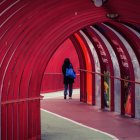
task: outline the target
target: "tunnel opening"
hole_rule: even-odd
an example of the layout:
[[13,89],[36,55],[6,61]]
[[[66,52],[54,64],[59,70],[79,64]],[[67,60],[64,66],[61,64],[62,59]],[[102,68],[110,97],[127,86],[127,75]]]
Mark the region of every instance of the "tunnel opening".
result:
[[74,69],[76,73],[76,78],[73,87],[75,89],[79,89],[80,87],[80,80],[79,65],[79,61],[77,53],[74,46],[73,45],[70,39],[68,39],[62,43],[51,58],[48,64],[47,65],[42,82],[42,86],[41,91],[42,94],[45,93],[51,92],[60,91],[64,89],[63,79],[62,70],[62,66],[65,58],[69,58],[70,59]]
[[[121,0],[115,1],[109,1],[102,7],[98,8],[89,2],[85,1],[81,2],[81,0],[67,2],[67,1],[60,2],[39,0],[35,1],[24,1],[16,0],[8,1],[4,0],[0,2],[0,22],[0,40],[1,38],[0,47],[0,94],[1,101],[0,114],[1,112],[0,119],[1,120],[0,135],[1,139],[19,139],[19,137],[24,139],[31,138],[40,138],[40,98],[41,83],[46,66],[49,62],[50,59],[62,41],[69,37],[75,46],[79,46],[80,50],[75,47],[79,55],[79,60],[82,60],[83,56],[86,56],[86,51],[88,52],[93,51],[94,46],[99,49],[97,51],[99,61],[94,64],[98,64],[97,71],[86,71],[91,69],[95,66],[89,67],[88,64],[88,59],[80,63],[81,68],[80,73],[80,101],[87,102],[90,104],[95,104],[102,108],[104,107],[103,102],[103,69],[100,67],[104,67],[101,62],[107,61],[101,47],[109,46],[104,40],[106,38],[101,30],[93,25],[95,23],[102,28],[105,28],[105,26],[111,30],[113,36],[117,36],[118,40],[125,43],[120,46],[124,46],[123,50],[126,56],[117,54],[118,64],[114,58],[114,52],[111,57],[109,53],[105,56],[108,56],[108,61],[112,62],[114,61],[117,67],[112,66],[112,70],[110,73],[110,78],[115,80],[111,82],[110,92],[111,110],[125,115],[124,103],[123,86],[122,84],[124,80],[120,73],[122,66],[119,62],[122,61],[126,64],[126,57],[129,63],[130,78],[129,82],[133,83],[131,90],[131,99],[132,103],[130,104],[130,117],[140,118],[140,108],[139,104],[140,100],[139,91],[140,91],[139,84],[140,78],[139,73],[140,51],[139,40],[140,36],[139,31],[139,20],[137,15],[139,15],[139,1],[135,1],[135,3],[130,0],[126,2]],[[119,12],[119,19],[112,21],[106,17],[106,14],[114,9]],[[87,34],[84,33],[83,27],[91,28],[87,31],[92,33],[92,40],[86,38]],[[91,72],[93,75],[96,73],[95,83],[101,83],[95,86],[95,85],[91,76]],[[85,50],[85,46],[93,46],[90,48],[87,47]],[[91,94],[93,90],[97,92],[95,93]],[[99,23],[103,23],[102,27]],[[90,57],[92,62],[93,57]],[[59,16],[58,20],[55,19]]]

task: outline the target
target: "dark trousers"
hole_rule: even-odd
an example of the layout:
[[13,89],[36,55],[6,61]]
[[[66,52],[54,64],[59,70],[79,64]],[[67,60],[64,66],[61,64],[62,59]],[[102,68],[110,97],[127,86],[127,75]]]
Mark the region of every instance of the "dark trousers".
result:
[[64,95],[67,95],[68,93],[68,88],[69,90],[69,97],[72,97],[72,92],[73,84],[65,84],[64,87]]

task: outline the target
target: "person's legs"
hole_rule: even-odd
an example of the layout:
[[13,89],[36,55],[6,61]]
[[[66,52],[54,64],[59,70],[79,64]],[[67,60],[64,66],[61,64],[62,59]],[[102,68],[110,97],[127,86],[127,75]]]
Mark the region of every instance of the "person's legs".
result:
[[72,96],[73,84],[69,84],[69,96],[71,99]]
[[64,99],[66,99],[68,87],[68,84],[65,84],[64,87]]

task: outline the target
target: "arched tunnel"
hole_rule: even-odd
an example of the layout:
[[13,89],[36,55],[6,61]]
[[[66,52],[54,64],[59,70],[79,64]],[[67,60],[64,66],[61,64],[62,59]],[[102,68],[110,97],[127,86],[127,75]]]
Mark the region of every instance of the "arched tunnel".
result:
[[[129,116],[140,119],[140,73],[140,6],[140,0],[129,0],[125,1],[119,0],[107,0],[101,7],[97,7],[92,0],[38,0],[0,0],[0,100],[0,134],[1,140],[35,139],[41,139],[40,116],[40,94],[44,73],[51,59],[64,42],[68,41],[73,47],[66,50],[61,49],[52,63],[52,67],[50,71],[57,67],[61,67],[61,63],[66,55],[69,55],[72,59],[74,66],[79,66],[76,70],[80,75],[79,79],[80,83],[80,101],[92,105],[96,105],[103,109],[104,105],[103,102],[104,98],[103,93],[103,86],[105,78],[105,74],[107,74],[107,80],[110,88],[109,97],[109,110],[125,115],[124,101],[125,97],[123,87],[125,77],[129,76],[128,80],[131,84],[130,94],[131,100]],[[71,56],[73,49],[75,50],[76,54]],[[59,90],[58,86],[55,90]]]

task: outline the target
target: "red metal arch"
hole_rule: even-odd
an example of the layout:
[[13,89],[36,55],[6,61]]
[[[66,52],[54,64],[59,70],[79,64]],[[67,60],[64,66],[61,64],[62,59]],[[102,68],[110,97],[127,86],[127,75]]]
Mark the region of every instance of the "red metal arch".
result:
[[[85,94],[86,92],[86,79],[85,75],[81,70],[80,72],[80,101],[85,102],[87,102],[87,95]],[[78,55],[79,60],[82,60],[80,59],[84,58],[84,56],[82,50],[81,48],[80,50],[80,45],[78,41],[73,34],[72,36],[71,34],[70,38],[75,48]],[[80,67],[81,69],[85,69],[86,64],[85,59],[83,61],[79,61]]]
[[[95,49],[97,53],[99,60],[101,70],[101,74],[102,72],[103,74],[106,69],[106,66],[103,61],[102,58],[101,53],[98,48],[99,47],[96,47],[99,43],[100,45],[99,41],[100,42],[97,38],[96,36],[92,31],[90,27],[85,28],[87,29],[83,29],[83,31],[88,37],[94,46],[95,46]],[[103,108],[104,107],[103,102],[103,97],[101,94],[101,108]],[[101,75],[101,83],[103,83],[103,78]],[[102,90],[101,88],[101,92],[104,92]]]
[[86,76],[86,89],[87,103],[90,104],[94,104],[93,101],[94,93],[96,93],[92,90],[94,90],[93,86],[94,88],[94,79],[93,81],[94,77],[91,73],[88,73],[94,71],[93,68],[92,64],[93,62],[91,58],[91,57],[88,47],[87,49],[87,45],[80,33],[76,33],[74,34],[80,45],[81,49],[82,49],[85,60],[85,65],[86,63],[85,68],[87,71],[90,71],[85,74]]
[[[126,49],[118,37],[108,28],[103,24],[99,24],[97,25],[105,31],[103,33],[112,45],[113,50],[114,48],[114,52],[115,52],[118,59],[118,60],[120,67],[121,78],[123,78],[128,75],[130,74],[132,76],[130,76],[132,80],[136,79],[134,77],[134,70],[132,64],[131,59]],[[122,54],[121,55],[119,51],[118,50],[118,46],[116,45],[119,45],[124,52],[125,57],[127,58],[128,68],[129,71],[126,71],[126,67],[123,66],[122,61],[124,61],[120,58]],[[121,113],[124,114],[125,114],[124,105],[124,94],[123,85],[123,81],[121,81]],[[133,108],[131,116],[133,116],[135,114],[135,110]],[[132,91],[135,92],[135,90],[133,86],[132,89],[133,87]],[[134,104],[135,103],[131,104],[134,105]],[[132,98],[134,98],[133,96]]]
[[[117,30],[127,41],[130,45],[131,47],[132,45],[132,50],[133,50],[136,56],[139,63],[140,65],[140,57],[139,59],[140,55],[140,52],[138,50],[140,47],[139,42],[140,42],[138,37],[130,30],[124,26],[124,25],[113,22],[108,22],[110,23],[106,23],[110,26]],[[131,116],[134,117],[135,117],[135,93],[134,95],[135,91],[134,85],[133,83],[131,88],[133,89],[132,96],[132,102],[131,106],[132,110]],[[135,82],[134,74],[134,70],[132,66],[130,69],[130,71],[132,75],[131,79],[132,78]],[[129,63],[131,63],[130,61]]]
[[[4,127],[5,123],[10,124],[4,130],[3,137],[5,138],[7,133],[8,139],[11,139],[11,135],[13,132],[13,139],[18,139],[18,136],[25,138],[40,138],[39,117],[39,101],[34,102],[34,101],[26,101],[33,97],[39,97],[41,86],[41,82],[46,66],[50,59],[53,54],[59,45],[71,34],[87,25],[100,21],[109,20],[105,17],[106,9],[102,8],[96,8],[90,1],[86,1],[76,0],[78,1],[73,0],[63,1],[59,2],[55,0],[51,1],[41,0],[43,1],[38,0],[34,1],[34,0],[27,1],[25,0],[21,1],[11,0],[0,2],[1,15],[0,20],[1,25],[0,32],[0,40],[1,38],[0,47],[1,55],[0,63],[2,64],[0,70],[1,71],[0,76],[0,84],[1,88],[0,93],[0,97],[2,94],[2,99],[3,105],[2,110],[6,113],[8,108],[8,115],[10,119],[10,113],[14,114],[15,112],[20,114],[11,117],[11,121],[7,118],[9,122],[2,122]],[[134,4],[131,0],[128,0],[126,3],[119,0],[108,3],[110,7],[115,4],[118,9],[122,12],[122,18],[126,16],[126,20],[134,21],[139,23],[139,20],[132,15],[139,14],[139,10],[136,6],[140,3],[136,0]],[[19,122],[19,125],[12,126],[13,117],[18,119],[19,116],[23,122]],[[12,108],[13,102],[24,100],[24,98],[27,98],[25,103],[18,105],[16,103],[15,108]],[[126,4],[125,11],[122,11],[122,6],[118,3]],[[24,125],[27,120],[31,120],[27,123],[29,131],[26,130],[26,126]],[[12,105],[5,105],[7,101],[11,101]],[[59,20],[55,20],[55,16],[60,17]],[[127,17],[128,12],[130,13],[130,17]],[[4,96],[6,91],[8,96]],[[19,126],[21,126],[19,132],[18,130]],[[12,131],[14,126],[15,130],[16,131]],[[32,110],[36,110],[35,114]],[[26,132],[24,136],[22,132]],[[34,130],[33,128],[32,124],[34,124]],[[20,110],[25,109],[23,112]],[[65,12],[67,10],[70,12]],[[10,48],[8,52],[8,47]],[[135,12],[132,10],[135,9]],[[16,33],[13,32],[16,30]],[[8,90],[5,88],[8,87]],[[9,100],[13,99],[14,101]]]
[[140,49],[140,40],[131,30],[127,28],[123,25],[117,22],[109,22],[110,27],[111,25],[122,34],[132,47],[132,48],[134,51],[139,62],[140,64],[140,51],[137,50]]
[[[108,61],[109,65],[110,69],[109,67],[111,75],[114,75],[113,66],[111,58],[109,53],[107,49],[108,48],[106,48],[104,43],[96,32],[90,28],[87,28],[87,32],[85,32],[91,36],[91,38],[90,38],[93,43],[96,46],[100,44],[101,44],[102,48],[103,47],[105,54],[106,52],[106,57]],[[101,66],[101,73],[105,73],[103,72],[107,70],[107,64],[103,62],[101,53],[98,48],[99,47],[95,47],[96,50],[98,54]],[[111,87],[111,94],[112,92],[111,97],[111,109],[113,112],[114,108],[114,93],[113,95],[114,91],[114,81],[115,80],[111,79],[111,84],[112,82]],[[100,90],[102,90],[101,99],[101,108],[104,108],[104,99],[103,94],[104,96],[104,90],[103,88]],[[102,81],[101,79],[101,87],[104,87],[103,86],[103,81],[104,81],[103,77],[101,77]]]
[[[92,52],[90,51],[92,51],[89,45],[90,45],[87,39],[85,38],[88,38],[85,33],[84,33],[81,29],[78,33],[80,37],[83,41],[83,42],[85,45],[90,59],[91,67],[92,72],[95,71],[95,63]],[[91,87],[92,91],[92,105],[95,105],[95,85],[96,87],[95,82],[95,76],[96,75],[92,74],[92,89]],[[87,73],[91,73],[91,72],[87,70],[86,69]]]

